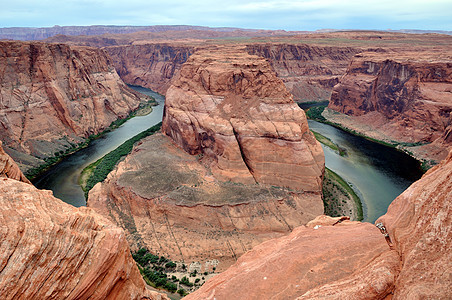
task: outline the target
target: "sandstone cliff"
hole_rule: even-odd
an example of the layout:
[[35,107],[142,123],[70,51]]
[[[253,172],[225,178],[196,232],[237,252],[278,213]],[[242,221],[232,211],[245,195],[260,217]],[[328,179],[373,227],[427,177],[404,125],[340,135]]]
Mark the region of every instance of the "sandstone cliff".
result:
[[168,299],[157,293],[148,291],[132,257],[123,230],[113,225],[108,220],[87,208],[76,208],[53,197],[50,191],[39,190],[29,184],[6,178],[0,178],[0,222],[1,226],[0,241],[0,293],[4,299]]
[[220,180],[238,182],[249,184],[260,183],[320,193],[324,166],[324,157],[321,147],[309,130],[304,112],[293,102],[292,97],[264,59],[251,55],[235,47],[220,47],[196,51],[182,67],[179,74],[173,81],[166,94],[166,99],[162,130],[187,152],[193,155],[202,155],[205,163],[209,165],[215,177]]
[[96,134],[108,127],[113,120],[125,117],[140,104],[140,98],[122,82],[110,62],[104,51],[92,48],[75,47],[59,44],[53,44],[18,42],[0,42],[0,128],[0,137],[6,150],[25,169],[30,165],[36,165],[43,162],[33,157],[41,158],[53,156],[55,152],[63,151],[92,134]]
[[388,243],[378,229],[369,223],[350,222],[324,216],[317,218],[305,226],[296,228],[290,235],[265,242],[245,254],[232,266],[226,271],[208,281],[197,291],[189,295],[184,299],[229,299],[233,298],[252,299],[322,299],[387,299],[387,297],[394,299],[449,299],[452,291],[452,254],[450,250],[452,246],[452,224],[451,220],[452,208],[452,150],[447,159],[424,175],[421,179],[412,185],[391,204],[386,215],[382,216],[377,222],[382,222],[388,233]]
[[143,140],[109,175],[105,181],[96,185],[89,193],[87,205],[107,217],[126,230],[128,240],[133,249],[138,250],[143,245],[155,254],[162,255],[176,261],[183,261],[187,264],[194,262],[202,262],[202,272],[212,270],[208,267],[214,259],[218,261],[217,270],[222,271],[244,253],[265,240],[284,235],[296,227],[307,222],[324,211],[320,194],[306,193],[297,193],[283,188],[241,184],[216,180],[208,169],[199,162],[199,157],[188,154],[177,146],[170,138],[161,134],[157,134]]
[[142,45],[133,45],[110,47],[105,48],[112,59],[113,64],[121,78],[125,82],[129,84],[142,86],[164,94],[168,88],[171,80],[175,72],[179,70],[181,66],[193,52],[193,47],[189,46],[181,46],[165,44],[144,44]]
[[357,47],[353,48],[349,47],[330,47],[312,46],[304,44],[268,44],[255,44],[247,45],[247,52],[264,58],[268,60],[278,76],[284,83],[287,89],[292,93],[295,101],[312,101],[329,100],[334,86],[338,83],[339,77],[343,75],[352,57],[362,50]]
[[5,177],[31,184],[29,180],[25,177],[17,165],[7,153],[5,153],[2,147],[2,143],[0,140],[0,177]]
[[451,133],[452,119],[452,53],[445,51],[429,53],[364,53],[356,56],[351,63],[346,73],[334,89],[329,106],[330,109],[347,115],[338,115],[331,111],[327,111],[325,116],[330,120],[380,140],[406,147],[418,158],[440,160],[445,158],[452,141]]
[[152,252],[186,263],[219,261],[218,270],[223,270],[249,249],[263,241],[286,234],[295,227],[304,224],[323,211],[320,191],[324,167],[324,159],[322,149],[309,130],[304,112],[292,101],[292,97],[264,59],[247,54],[243,49],[221,47],[198,51],[184,64],[167,93],[162,131],[168,135],[157,134],[142,141],[116,168],[105,181],[95,186],[89,193],[88,204],[127,230],[129,242],[135,247],[145,246]]

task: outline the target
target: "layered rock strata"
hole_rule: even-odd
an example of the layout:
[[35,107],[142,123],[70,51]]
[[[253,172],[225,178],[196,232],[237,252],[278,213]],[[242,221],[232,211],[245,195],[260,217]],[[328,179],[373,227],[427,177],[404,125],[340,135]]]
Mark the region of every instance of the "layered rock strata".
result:
[[25,177],[18,166],[10,156],[3,150],[2,146],[2,142],[0,140],[0,177],[12,178],[13,179],[27,183],[31,184],[29,180]]
[[24,170],[30,165],[37,165],[43,161],[38,160],[49,157],[72,146],[92,134],[97,134],[109,126],[116,119],[125,117],[140,104],[140,98],[121,81],[105,52],[99,49],[82,47],[71,47],[61,44],[54,44],[0,41],[0,128],[0,137],[6,150],[13,156]]
[[199,157],[188,154],[177,146],[170,138],[161,134],[157,134],[143,140],[109,175],[105,181],[96,185],[89,193],[88,205],[126,230],[128,241],[136,251],[141,247],[147,247],[151,252],[188,264],[195,262],[202,262],[202,272],[211,270],[210,263],[213,259],[218,261],[217,271],[223,270],[234,262],[239,257],[254,246],[266,240],[287,234],[295,227],[305,223],[324,211],[320,194],[306,193],[298,193],[282,188],[217,181],[212,175],[209,169],[199,162]]
[[39,190],[32,186],[20,171],[15,163],[0,148],[0,163],[6,161],[1,174],[7,176],[0,179],[0,292],[2,299],[161,299],[168,299],[155,292],[148,291],[132,257],[123,230],[90,209],[73,207],[52,196],[50,191]]
[[[439,161],[447,156],[448,149],[452,144],[452,52],[443,51],[436,53],[364,53],[356,56],[338,85],[334,88],[329,106],[330,110],[324,114],[329,120],[370,136],[405,148],[415,156],[422,159],[432,159]],[[335,111],[342,113],[337,115]]]
[[105,49],[112,59],[113,64],[121,78],[125,82],[129,84],[142,86],[164,94],[168,88],[174,75],[193,52],[194,48],[190,46],[181,46],[166,44],[142,44],[140,45],[131,45],[111,47],[106,47]]
[[289,44],[251,44],[246,47],[247,52],[264,58],[268,60],[278,76],[284,83],[289,92],[293,95],[295,101],[321,101],[329,100],[333,88],[338,82],[340,77],[344,74],[351,59],[354,55],[361,51],[361,48],[341,47],[330,47],[312,46],[304,44],[299,45]]
[[372,224],[355,222],[322,216],[304,226],[296,228],[290,235],[265,242],[245,254],[232,266],[226,271],[208,281],[197,291],[189,295],[186,299],[229,299],[233,298],[256,299],[388,299],[448,299],[451,293],[452,279],[451,267],[452,255],[450,251],[452,244],[451,206],[452,192],[452,150],[447,159],[429,171],[418,181],[413,184],[390,205],[388,213],[376,221],[386,227],[381,230],[389,236],[385,238]]
[[166,94],[166,99],[162,130],[189,154],[203,156],[203,160],[211,169],[215,177],[220,180],[238,182],[248,184],[260,183],[319,193],[324,169],[324,156],[320,145],[309,130],[305,114],[293,101],[292,97],[264,59],[251,55],[235,47],[220,47],[198,51],[189,58],[173,81]]

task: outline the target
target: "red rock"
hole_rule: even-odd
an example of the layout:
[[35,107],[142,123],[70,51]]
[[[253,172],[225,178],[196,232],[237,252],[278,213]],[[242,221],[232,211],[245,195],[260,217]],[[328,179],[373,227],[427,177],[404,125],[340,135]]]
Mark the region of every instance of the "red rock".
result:
[[308,45],[304,44],[299,45],[289,44],[269,44],[255,44],[247,45],[247,49],[248,53],[260,56],[268,60],[278,76],[284,83],[289,92],[293,95],[295,101],[310,101],[329,100],[333,88],[338,82],[338,78],[344,74],[351,59],[355,54],[362,52],[360,48],[329,46],[325,47]]
[[162,131],[169,136],[188,153],[202,155],[217,179],[224,181],[229,180],[248,184],[257,183],[273,185],[320,193],[324,167],[324,158],[322,149],[309,130],[304,112],[293,102],[292,97],[264,59],[253,56],[237,48],[219,48],[196,51],[182,67],[179,74],[173,81],[171,86],[167,91]]
[[295,229],[290,235],[265,242],[245,254],[232,266],[224,272],[208,281],[197,291],[189,295],[185,299],[306,299],[449,299],[451,294],[452,280],[452,224],[451,220],[452,210],[452,150],[447,159],[429,171],[392,202],[386,214],[375,222],[382,222],[389,239],[389,244],[374,225],[321,216],[308,223],[308,227],[301,226]]
[[190,46],[182,46],[167,44],[153,44],[131,45],[111,47],[104,48],[110,56],[117,71],[122,80],[129,84],[142,86],[151,89],[160,93],[165,94],[175,73],[179,70],[182,65],[194,51],[194,47]]
[[[339,84],[334,88],[329,106],[330,109],[346,114],[351,117],[342,117],[333,113],[328,114],[327,119],[363,133],[372,137],[392,143],[401,143],[416,156],[423,159],[432,159],[438,161],[445,158],[452,141],[450,134],[452,123],[452,53],[445,51],[440,52],[402,53],[387,52],[379,53],[363,53],[354,58],[347,71],[346,75],[342,77]],[[423,143],[428,145],[420,147]]]
[[[7,152],[24,165],[37,164],[31,159],[27,159],[27,155],[42,158],[53,156],[55,152],[63,151],[74,143],[80,142],[91,134],[97,134],[109,126],[112,121],[125,117],[140,104],[140,98],[120,80],[104,51],[95,48],[71,47],[61,44],[49,44],[33,42],[14,42],[2,41],[0,45],[0,128],[0,137]],[[12,148],[18,151],[8,150]]]
[[41,191],[31,185],[11,179],[3,178],[0,182],[0,250],[0,293],[4,299],[168,299],[164,296],[147,290],[130,252],[123,230],[117,227],[91,209],[73,207],[52,196],[51,191]]
[[0,177],[5,177],[10,178],[27,183],[31,184],[29,180],[24,176],[20,169],[7,153],[5,153],[2,147],[2,143],[0,140]]
[[438,165],[431,169],[418,181],[413,184],[391,203],[386,214],[375,222],[382,222],[387,229],[401,260],[401,270],[396,282],[396,288],[394,294],[394,299],[448,299],[452,294],[452,202],[452,151],[450,151],[448,157]]
[[187,264],[199,261],[202,265],[202,272],[211,270],[211,260],[218,260],[217,271],[224,270],[246,251],[266,240],[287,234],[295,227],[304,224],[323,211],[323,205],[320,194],[302,193],[274,187],[267,187],[253,184],[249,185],[218,181],[211,174],[209,169],[199,163],[196,156],[190,155],[175,145],[170,138],[161,134],[157,134],[143,140],[115,169],[104,182],[97,184],[89,193],[87,205],[125,229],[129,243],[135,251],[144,246],[149,249],[152,253],[162,255],[176,261],[183,261]]

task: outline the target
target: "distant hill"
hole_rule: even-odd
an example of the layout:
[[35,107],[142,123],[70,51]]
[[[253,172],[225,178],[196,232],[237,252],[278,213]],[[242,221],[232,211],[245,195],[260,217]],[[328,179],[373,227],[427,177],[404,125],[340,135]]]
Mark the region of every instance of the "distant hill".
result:
[[177,25],[166,25],[144,26],[126,26],[94,25],[92,26],[58,26],[37,28],[27,27],[10,27],[0,28],[0,39],[27,40],[42,40],[57,35],[65,35],[72,36],[85,35],[120,34],[132,33],[141,31],[154,32],[177,31],[183,31],[192,30],[201,31],[222,32],[226,33],[235,31],[239,31],[248,33],[259,33],[256,35],[272,35],[278,33],[283,34],[288,32],[281,30],[270,30],[248,29],[244,29],[228,27],[218,27],[218,28],[199,26]]

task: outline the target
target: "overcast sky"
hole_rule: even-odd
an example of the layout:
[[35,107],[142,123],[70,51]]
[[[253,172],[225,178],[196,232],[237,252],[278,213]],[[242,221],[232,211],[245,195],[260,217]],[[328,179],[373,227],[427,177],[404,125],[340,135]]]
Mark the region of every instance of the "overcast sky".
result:
[[218,27],[231,27],[292,30],[312,30],[328,28],[337,29],[413,29],[452,30],[452,0],[311,0],[267,0],[259,1],[237,0],[91,0],[0,0],[0,27],[48,27],[56,25],[195,25]]

